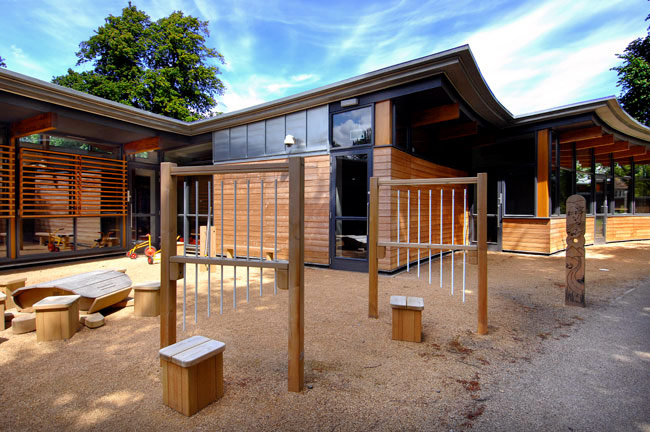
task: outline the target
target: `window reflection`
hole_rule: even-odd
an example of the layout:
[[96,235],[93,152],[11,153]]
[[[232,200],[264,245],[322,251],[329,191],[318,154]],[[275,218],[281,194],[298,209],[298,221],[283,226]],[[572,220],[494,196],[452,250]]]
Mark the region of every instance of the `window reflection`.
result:
[[332,147],[345,147],[362,145],[372,143],[372,112],[371,107],[365,107],[333,115],[333,140]]

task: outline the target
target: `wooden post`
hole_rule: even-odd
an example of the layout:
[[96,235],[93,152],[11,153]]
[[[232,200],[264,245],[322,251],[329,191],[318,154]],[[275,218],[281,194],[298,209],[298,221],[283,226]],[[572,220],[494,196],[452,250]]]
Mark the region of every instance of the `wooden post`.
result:
[[368,235],[368,243],[369,265],[368,273],[369,277],[369,305],[368,314],[369,318],[378,318],[378,256],[377,252],[378,234],[378,228],[379,206],[378,200],[379,196],[378,191],[379,191],[378,178],[373,176],[370,180],[369,230]]
[[169,260],[170,256],[176,255],[177,213],[177,179],[171,175],[171,169],[177,164],[166,162],[161,164],[161,241],[161,255],[160,328],[160,346],[163,348],[176,342],[176,281],[178,277],[178,264],[171,264]]
[[537,212],[536,217],[549,217],[550,214],[549,209],[549,163],[550,134],[548,129],[545,129],[537,131]]
[[477,214],[478,264],[478,334],[484,335],[488,333],[487,292],[488,287],[487,284],[487,173],[479,173],[477,186],[478,210]]
[[304,158],[292,157],[289,160],[289,200],[291,204],[289,210],[289,319],[288,342],[288,390],[292,392],[301,392],[304,387]]
[[567,305],[585,307],[585,242],[586,220],[586,203],[585,198],[580,195],[571,195],[566,202],[566,231],[567,235],[566,240],[567,245],[565,262],[566,272],[566,280],[565,303]]

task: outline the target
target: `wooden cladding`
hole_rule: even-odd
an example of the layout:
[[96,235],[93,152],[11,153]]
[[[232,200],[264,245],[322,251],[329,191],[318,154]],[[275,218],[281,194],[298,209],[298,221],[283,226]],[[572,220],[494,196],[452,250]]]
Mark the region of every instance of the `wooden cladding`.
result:
[[537,131],[537,215],[539,217],[545,217],[549,216],[550,208],[550,201],[549,192],[550,188],[549,179],[549,163],[550,135],[548,129],[545,129]]
[[[275,179],[278,179],[278,258],[287,260],[288,246],[288,216],[290,205],[288,199],[288,173],[270,172],[254,173],[232,173],[214,176],[214,193],[213,197],[214,213],[211,247],[214,254],[219,254],[221,246],[221,181],[224,180],[224,250],[233,247],[234,239],[234,180],[237,180],[237,255],[246,255],[247,227],[248,212],[250,214],[250,257],[259,257],[260,249],[260,232],[263,228],[263,253],[273,252],[275,240]],[[329,264],[329,155],[308,157],[304,159],[305,169],[304,198],[305,261],[318,264]],[[264,198],[260,204],[260,181],[264,179]],[[248,188],[246,183],[250,179],[250,209],[247,213]],[[263,223],[259,218],[263,211]]]
[[[379,208],[378,237],[381,241],[397,241],[397,227],[399,218],[400,240],[405,242],[409,226],[409,241],[414,242],[418,240],[417,219],[417,187],[401,188],[399,216],[397,209],[397,188],[380,188],[379,195],[381,204]],[[404,179],[458,177],[466,176],[464,172],[435,164],[418,158],[392,147],[375,148],[373,155],[373,172],[375,177],[390,179]],[[454,243],[461,244],[463,236],[463,186],[445,186],[443,217],[443,242],[451,243],[451,189],[455,189],[455,220]],[[406,251],[401,249],[399,259],[399,266],[397,248],[388,247],[384,257],[379,260],[379,269],[387,272],[406,264]],[[440,187],[432,187],[432,239],[436,241],[440,240]],[[421,191],[421,203],[420,214],[421,220],[420,241],[424,243],[428,242],[428,188]],[[407,209],[407,192],[411,189],[411,210],[409,216]],[[417,257],[417,251],[411,251],[410,256],[411,261]]]
[[125,161],[58,152],[21,148],[20,153],[20,198],[19,215],[26,218],[50,217],[99,216],[127,216],[127,166]]
[[11,218],[15,217],[15,152],[13,146],[0,146],[0,219]]

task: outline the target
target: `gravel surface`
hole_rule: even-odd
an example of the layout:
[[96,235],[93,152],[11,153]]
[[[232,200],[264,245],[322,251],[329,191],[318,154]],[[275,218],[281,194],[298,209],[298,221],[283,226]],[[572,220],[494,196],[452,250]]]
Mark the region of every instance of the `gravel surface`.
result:
[[[467,301],[462,304],[460,272],[456,278],[455,295],[449,295],[449,260],[445,259],[445,288],[439,288],[438,261],[433,261],[432,286],[428,284],[428,266],[423,266],[420,280],[414,267],[410,273],[380,277],[380,319],[367,319],[367,275],[311,268],[306,269],[305,308],[305,391],[299,394],[287,392],[287,291],[273,295],[272,271],[265,272],[264,297],[259,297],[259,273],[251,271],[250,303],[246,302],[246,270],[238,269],[237,308],[233,310],[232,273],[225,273],[224,315],[219,314],[218,278],[212,282],[211,318],[207,318],[207,273],[199,273],[198,323],[194,323],[194,269],[188,266],[187,327],[182,330],[182,283],[179,282],[178,339],[199,334],[225,342],[224,365],[225,396],[189,419],[162,404],[159,357],[159,318],[134,318],[132,308],[105,311],[106,325],[95,330],[84,328],[68,341],[37,343],[35,333],[14,335],[10,329],[0,332],[0,382],[2,430],[62,429],[69,430],[115,429],[120,430],[356,430],[480,430],[481,416],[492,417],[491,404],[512,379],[556,349],[558,343],[570,342],[582,329],[605,319],[601,311],[632,287],[647,291],[649,281],[650,241],[587,248],[587,309],[564,307],[564,255],[546,257],[491,253],[489,259],[489,335],[476,336],[475,266],[468,266]],[[142,256],[136,260],[121,258],[3,272],[0,276],[26,276],[28,285],[99,268],[124,268],[135,283],[159,278],[159,265],[149,266]],[[391,341],[390,295],[416,295],[424,298],[423,339],[421,344]],[[550,363],[544,373],[551,374],[555,368]],[[459,271],[463,260],[455,260]]]

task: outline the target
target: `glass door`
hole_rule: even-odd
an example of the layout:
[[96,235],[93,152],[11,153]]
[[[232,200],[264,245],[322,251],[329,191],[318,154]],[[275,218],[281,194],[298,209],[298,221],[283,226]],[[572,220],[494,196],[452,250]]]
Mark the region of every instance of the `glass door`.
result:
[[[502,222],[504,210],[505,194],[505,182],[501,180],[492,172],[488,172],[487,220],[487,242],[488,250],[502,251]],[[474,195],[474,203],[471,210],[471,238],[473,243],[477,242],[477,229],[476,225],[477,217],[477,210],[476,195]]]
[[606,241],[606,235],[607,215],[609,206],[608,199],[608,191],[610,188],[610,182],[611,180],[609,176],[596,174],[595,177],[595,200],[594,223],[594,244],[604,244]]
[[147,240],[147,234],[151,234],[152,243],[157,245],[159,236],[157,198],[159,194],[158,187],[159,182],[157,170],[140,168],[136,168],[131,171],[132,180],[130,205],[131,215],[131,233],[130,240],[131,244],[140,243]]
[[371,150],[351,150],[331,154],[331,169],[330,194],[331,198],[330,219],[330,262],[332,268],[359,271],[367,271],[368,267],[367,244],[367,225],[369,181],[371,162]]

